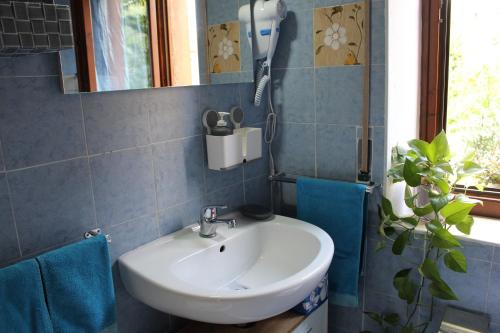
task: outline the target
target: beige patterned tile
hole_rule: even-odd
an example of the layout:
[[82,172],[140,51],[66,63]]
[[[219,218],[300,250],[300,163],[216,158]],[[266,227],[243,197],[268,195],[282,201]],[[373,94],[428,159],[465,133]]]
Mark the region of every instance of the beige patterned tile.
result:
[[210,73],[220,73],[237,72],[241,71],[240,35],[240,23],[237,21],[233,21],[220,24],[208,26],[208,48],[209,52],[208,57],[209,69]]
[[314,39],[315,67],[326,67],[352,65],[357,65],[365,63],[365,51],[364,20],[364,2],[359,2],[351,4],[340,6],[316,8],[314,12]]

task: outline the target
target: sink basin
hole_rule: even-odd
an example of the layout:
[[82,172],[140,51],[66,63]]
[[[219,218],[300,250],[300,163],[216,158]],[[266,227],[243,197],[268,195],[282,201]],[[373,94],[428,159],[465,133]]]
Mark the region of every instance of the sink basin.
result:
[[236,213],[224,217],[237,219],[238,227],[231,229],[224,225],[219,225],[216,237],[210,239],[202,238],[198,235],[199,225],[193,225],[140,247],[123,255],[119,259],[120,274],[126,288],[134,297],[156,309],[182,317],[205,322],[223,324],[237,324],[253,322],[268,318],[288,310],[302,301],[316,286],[329,268],[333,256],[334,248],[332,239],[320,228],[305,222],[277,215],[271,220],[263,222],[252,221]]

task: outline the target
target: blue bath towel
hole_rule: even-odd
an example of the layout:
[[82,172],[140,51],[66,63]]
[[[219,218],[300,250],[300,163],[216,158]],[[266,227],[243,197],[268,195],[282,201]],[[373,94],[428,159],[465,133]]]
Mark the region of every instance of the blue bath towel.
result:
[[358,306],[358,286],[361,263],[361,254],[366,206],[366,186],[360,184],[300,177],[297,181],[297,214],[298,218],[322,228],[332,237],[335,247],[335,253],[328,273],[329,277],[329,303],[353,307]]
[[0,270],[0,332],[11,333],[49,333],[53,332],[44,296],[43,288],[38,265],[36,261],[32,259],[1,269]]
[[82,333],[100,332],[108,329],[114,325],[116,316],[115,311],[115,297],[106,238],[102,235],[55,250],[37,257],[40,267],[45,290],[50,318],[55,332]]

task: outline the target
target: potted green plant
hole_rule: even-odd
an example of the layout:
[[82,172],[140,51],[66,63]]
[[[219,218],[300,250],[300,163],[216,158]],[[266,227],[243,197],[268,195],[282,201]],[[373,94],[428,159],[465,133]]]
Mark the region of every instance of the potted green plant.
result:
[[401,256],[405,249],[415,238],[416,232],[421,233],[425,239],[423,258],[416,258],[419,262],[395,273],[393,283],[398,295],[407,305],[406,318],[402,318],[396,313],[383,313],[365,312],[368,316],[379,324],[383,332],[398,331],[402,333],[425,332],[430,322],[416,323],[417,308],[421,305],[424,288],[427,288],[431,299],[431,314],[434,297],[445,300],[457,300],[458,297],[453,290],[443,279],[440,273],[441,260],[447,269],[462,273],[467,273],[467,263],[466,258],[461,250],[461,243],[449,230],[454,227],[464,234],[469,234],[474,221],[470,213],[473,207],[481,203],[463,194],[455,194],[457,183],[467,178],[476,178],[482,171],[479,165],[473,162],[471,156],[458,164],[452,164],[450,160],[450,151],[445,132],[441,132],[430,143],[422,140],[411,140],[408,144],[409,148],[396,147],[393,149],[392,166],[388,173],[393,183],[405,182],[404,203],[413,213],[408,216],[399,216],[394,212],[392,202],[383,196],[379,210],[380,220],[379,233],[382,238],[377,244],[377,249],[381,249],[390,244],[394,255]]

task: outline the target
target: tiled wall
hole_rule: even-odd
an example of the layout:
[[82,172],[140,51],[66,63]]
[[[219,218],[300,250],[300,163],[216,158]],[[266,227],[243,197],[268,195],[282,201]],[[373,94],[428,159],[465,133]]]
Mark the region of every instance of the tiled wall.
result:
[[[326,0],[286,0],[289,11],[287,19],[282,23],[279,43],[273,63],[274,100],[279,117],[278,135],[275,146],[279,171],[294,175],[301,175],[349,181],[355,181],[358,170],[357,140],[360,136],[363,102],[363,65],[327,67],[315,67],[315,60],[313,21],[315,8],[352,3],[356,1]],[[373,0],[371,18],[371,89],[370,122],[373,145],[372,177],[375,182],[383,184],[385,153],[385,0]],[[358,332],[362,329],[363,313],[362,315],[363,302],[357,310],[330,305],[329,332]],[[295,185],[283,185],[283,199],[286,204],[295,205]],[[376,210],[372,209],[370,214],[376,224]],[[376,207],[375,200],[371,200],[372,207]],[[364,288],[360,296],[364,299]],[[363,288],[363,279],[359,286]]]
[[[315,67],[314,61],[313,30],[313,13],[315,8],[350,3],[354,1],[324,0],[307,1],[299,0],[287,0],[289,14],[281,26],[280,38],[273,64],[274,99],[280,122],[276,146],[279,170],[290,174],[339,179],[349,181],[355,181],[358,170],[357,157],[357,140],[360,136],[363,101],[363,65],[328,67]],[[371,57],[371,111],[370,122],[373,144],[373,180],[380,184],[383,180],[384,168],[385,92],[385,0],[380,0],[372,0]]]
[[[238,43],[233,43],[234,48],[240,50],[238,62],[240,63],[240,69],[237,71],[223,71],[220,73],[211,73],[210,76],[211,83],[217,84],[235,82],[249,82],[253,81],[253,68],[252,51],[247,36],[247,32],[245,24],[238,22],[239,20],[238,14],[241,7],[249,3],[251,0],[206,0],[207,12],[207,23],[209,27],[216,25],[231,23],[239,25],[239,33]],[[209,59],[211,62],[213,59]],[[210,35],[208,37],[210,40]]]
[[[263,109],[249,107],[252,85],[248,84],[189,88],[180,88],[74,95],[63,95],[60,91],[56,54],[0,59],[0,267],[47,250],[81,239],[84,232],[99,227],[112,236],[111,253],[114,260],[121,254],[142,244],[195,222],[201,205],[208,203],[226,203],[232,210],[246,202],[262,202],[269,198],[266,179],[267,166],[264,160],[256,161],[228,172],[219,172],[208,170],[205,163],[201,119],[202,111],[208,107],[227,112],[232,105],[240,105],[247,111],[247,123],[261,126],[264,118]],[[120,327],[126,327],[126,332],[147,332],[164,331],[174,327],[177,321],[134,300],[125,292],[118,276],[116,276]]]
[[[441,265],[443,279],[448,282],[459,297],[459,301],[448,302],[436,300],[433,320],[427,332],[437,332],[446,304],[490,314],[491,320],[490,332],[500,332],[500,247],[491,244],[463,239],[461,243],[468,262],[468,270],[467,274],[454,272]],[[422,236],[413,243],[411,247],[405,249],[402,257],[395,257],[392,253],[390,247],[378,252],[374,250],[379,237],[376,232],[376,227],[373,222],[368,232],[367,253],[364,283],[364,310],[379,312],[395,312],[405,315],[406,303],[400,300],[392,284],[393,275],[399,270],[410,267],[408,263],[415,258],[420,261],[424,254]],[[332,314],[333,320],[337,321],[339,329],[332,332],[359,332],[361,311],[346,311],[342,309],[336,313]],[[374,332],[379,332],[376,323],[365,317],[364,322],[364,329],[370,329]],[[421,308],[418,318],[422,322],[427,321],[429,317],[428,308]],[[429,294],[425,291],[423,299],[425,303],[429,305]]]
[[[318,7],[339,5],[354,2],[338,0],[287,0],[289,11],[287,19],[282,23],[280,39],[274,62],[273,80],[274,84],[274,98],[279,116],[278,138],[275,147],[278,157],[278,170],[291,174],[355,181],[358,169],[356,141],[359,137],[362,113],[362,96],[363,66],[347,66],[320,68],[314,67],[313,32],[313,10]],[[386,252],[376,253],[375,246],[378,236],[375,229],[378,222],[376,205],[381,193],[370,195],[369,220],[371,226],[366,245],[365,273],[360,283],[360,306],[353,309],[330,305],[329,314],[330,333],[352,333],[367,329],[378,332],[377,327],[364,315],[362,311],[392,310],[401,311],[404,307],[395,294],[392,284],[393,275],[406,263]],[[471,309],[491,313],[493,324],[499,324],[500,318],[500,265],[495,263],[494,248],[490,245],[465,242],[465,249],[470,258],[470,272],[466,275],[448,272],[446,277],[462,298],[458,305]],[[385,164],[385,30],[385,0],[373,0],[371,20],[371,89],[370,122],[373,144],[372,178],[377,183],[383,183]],[[283,185],[283,200],[293,206],[295,198],[295,185]],[[418,245],[406,251],[405,258],[422,258],[422,247]],[[437,318],[444,308],[438,305]],[[494,326],[491,332],[499,332],[500,328]],[[500,257],[500,249],[496,248],[497,258]],[[436,332],[435,328],[427,331]]]

